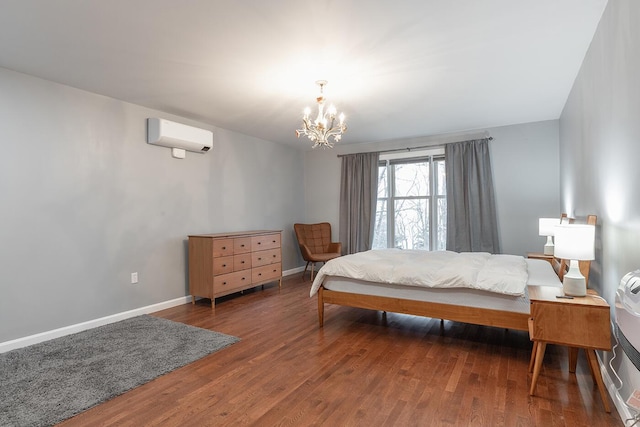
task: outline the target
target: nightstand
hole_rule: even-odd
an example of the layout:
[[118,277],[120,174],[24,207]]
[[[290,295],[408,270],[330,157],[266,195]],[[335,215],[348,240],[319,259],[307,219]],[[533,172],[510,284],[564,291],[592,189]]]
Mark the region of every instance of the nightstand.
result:
[[571,299],[557,298],[558,295],[563,295],[562,288],[542,286],[529,286],[528,290],[531,307],[529,323],[529,331],[530,337],[534,344],[530,367],[533,372],[530,395],[534,394],[543,361],[546,345],[551,344],[565,345],[570,347],[570,372],[574,372],[577,359],[577,349],[585,349],[592,376],[598,387],[606,412],[611,411],[595,350],[611,350],[610,310],[606,301],[600,297],[591,289],[586,297],[575,297]]
[[543,253],[531,252],[527,254],[527,258],[532,259],[539,259],[548,261],[549,263],[553,265],[553,263],[554,255],[547,255]]

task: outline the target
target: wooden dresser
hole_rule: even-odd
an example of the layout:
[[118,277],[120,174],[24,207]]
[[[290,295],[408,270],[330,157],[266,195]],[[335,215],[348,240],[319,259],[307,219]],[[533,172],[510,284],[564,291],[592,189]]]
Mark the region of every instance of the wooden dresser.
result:
[[197,296],[211,299],[212,309],[215,305],[215,298],[237,292],[270,282],[279,281],[280,287],[282,282],[281,249],[281,230],[260,230],[254,231],[200,235],[190,235],[188,246],[189,268],[189,290],[194,304]]

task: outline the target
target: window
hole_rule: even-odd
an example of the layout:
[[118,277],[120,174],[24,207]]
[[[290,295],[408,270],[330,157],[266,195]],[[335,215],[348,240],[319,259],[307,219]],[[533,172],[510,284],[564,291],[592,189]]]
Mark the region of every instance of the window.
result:
[[446,246],[446,193],[445,164],[443,156],[426,156],[418,158],[381,160],[379,168],[378,190],[373,249],[390,248],[433,250],[444,250]]

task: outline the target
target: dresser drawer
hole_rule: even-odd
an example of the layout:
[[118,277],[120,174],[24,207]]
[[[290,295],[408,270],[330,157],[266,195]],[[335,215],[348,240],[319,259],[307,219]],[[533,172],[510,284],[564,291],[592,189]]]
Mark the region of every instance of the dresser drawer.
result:
[[251,253],[245,253],[247,254],[233,255],[233,271],[238,271],[248,269],[252,267],[252,257]]
[[272,234],[268,235],[255,236],[251,238],[251,245],[252,251],[257,251],[269,249],[278,248],[281,246],[280,240],[281,238],[280,234]]
[[252,283],[259,283],[264,282],[268,280],[273,280],[281,278],[281,263],[275,264],[267,265],[255,268],[252,268]]
[[234,239],[214,239],[213,242],[213,258],[233,255]]
[[252,267],[257,267],[270,264],[276,263],[281,261],[281,252],[279,248],[269,250],[254,252],[252,254]]
[[226,295],[226,294],[234,292],[236,290],[245,289],[250,286],[251,280],[251,270],[244,270],[214,277],[214,296]]
[[251,252],[251,237],[244,237],[242,238],[235,238],[233,242],[234,254],[242,254]]
[[234,271],[234,256],[223,256],[225,257],[213,258],[213,274],[216,275],[230,273]]

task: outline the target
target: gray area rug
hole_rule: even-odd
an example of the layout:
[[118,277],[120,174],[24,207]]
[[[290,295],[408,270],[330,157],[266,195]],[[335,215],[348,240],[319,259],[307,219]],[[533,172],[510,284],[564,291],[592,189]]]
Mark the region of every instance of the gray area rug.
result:
[[57,423],[153,379],[239,341],[236,337],[151,316],[144,315],[0,354],[0,426],[43,426]]

